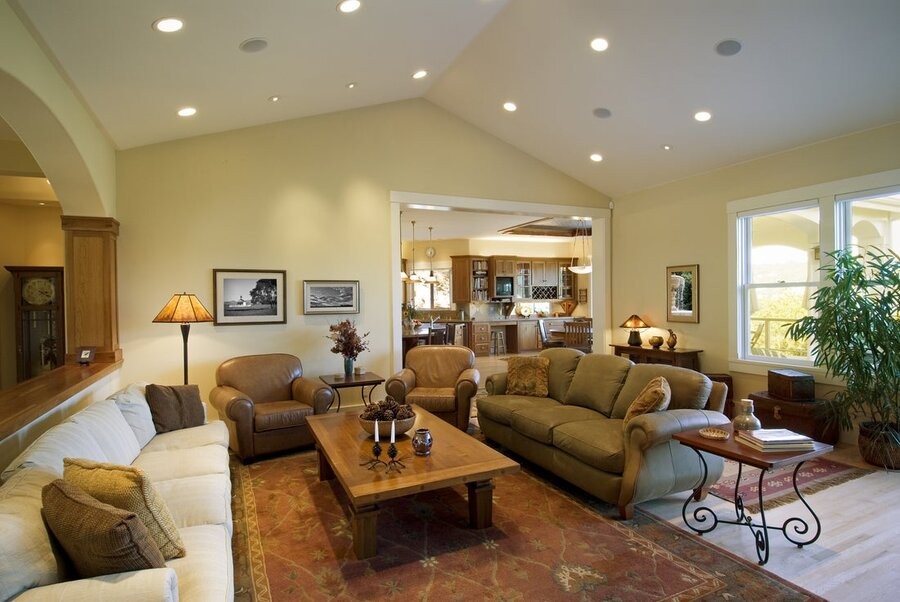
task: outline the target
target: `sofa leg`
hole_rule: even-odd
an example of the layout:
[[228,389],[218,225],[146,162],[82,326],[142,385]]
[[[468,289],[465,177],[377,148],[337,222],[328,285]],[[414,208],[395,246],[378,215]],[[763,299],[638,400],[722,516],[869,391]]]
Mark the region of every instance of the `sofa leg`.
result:
[[704,500],[707,496],[709,492],[710,488],[708,487],[701,487],[693,490],[693,497],[694,501],[700,501]]
[[621,520],[629,520],[633,518],[634,508],[634,504],[626,504],[618,507]]

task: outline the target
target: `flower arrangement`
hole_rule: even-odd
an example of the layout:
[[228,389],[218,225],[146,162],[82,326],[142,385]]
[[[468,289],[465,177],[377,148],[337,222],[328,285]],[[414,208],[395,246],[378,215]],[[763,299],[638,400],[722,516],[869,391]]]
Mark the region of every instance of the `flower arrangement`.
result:
[[331,349],[333,353],[341,354],[344,358],[348,359],[355,360],[361,352],[368,350],[368,343],[366,340],[369,334],[368,332],[360,336],[357,331],[355,324],[350,320],[344,320],[340,322],[329,326],[329,331],[328,338],[334,343]]

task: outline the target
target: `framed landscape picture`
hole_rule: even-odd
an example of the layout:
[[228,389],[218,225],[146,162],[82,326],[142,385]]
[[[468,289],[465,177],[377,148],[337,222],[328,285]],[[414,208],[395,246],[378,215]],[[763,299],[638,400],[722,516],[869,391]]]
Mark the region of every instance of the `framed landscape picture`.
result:
[[359,313],[359,281],[317,280],[304,280],[303,285],[303,314],[324,314]]
[[235,270],[214,269],[214,325],[271,324],[286,323],[285,304],[286,291],[285,284],[286,272],[282,270]]
[[670,266],[666,268],[667,300],[667,322],[678,322],[699,323],[699,264],[692,265]]

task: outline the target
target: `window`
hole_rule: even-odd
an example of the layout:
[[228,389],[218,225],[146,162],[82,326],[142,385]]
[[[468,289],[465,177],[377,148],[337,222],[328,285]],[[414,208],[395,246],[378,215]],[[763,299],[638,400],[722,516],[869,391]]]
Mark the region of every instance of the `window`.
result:
[[820,265],[834,248],[852,246],[874,246],[887,250],[896,250],[900,235],[900,169],[732,202],[727,207],[734,226],[730,234],[734,256],[730,275],[731,327],[731,357],[733,370],[761,371],[771,366],[750,369],[752,363],[812,367],[811,341],[793,341],[784,334],[792,322],[808,314],[812,295],[820,285]]
[[434,269],[433,273],[436,279],[434,282],[429,282],[421,281],[413,283],[413,299],[414,307],[418,309],[448,309],[451,307],[450,288],[450,269]]

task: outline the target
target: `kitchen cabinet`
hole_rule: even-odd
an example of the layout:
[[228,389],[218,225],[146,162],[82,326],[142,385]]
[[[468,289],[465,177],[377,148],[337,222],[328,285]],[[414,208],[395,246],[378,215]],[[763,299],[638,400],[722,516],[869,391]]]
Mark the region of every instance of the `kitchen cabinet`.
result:
[[559,262],[556,260],[531,260],[532,272],[532,282],[533,286],[558,286],[559,282]]
[[574,292],[575,274],[568,269],[572,262],[568,260],[564,262],[559,262],[559,275],[558,298],[561,299],[574,299]]
[[532,299],[532,286],[531,261],[516,260],[515,292],[516,299]]
[[472,322],[471,347],[476,356],[488,356],[490,353],[490,323],[486,322]]
[[518,352],[538,350],[540,347],[540,339],[537,320],[522,321],[518,323]]
[[452,281],[451,290],[452,302],[457,303],[484,302],[489,300],[488,258],[478,256],[451,256],[451,277]]
[[512,277],[516,276],[516,257],[503,257],[496,256],[491,257],[492,271],[493,276]]

